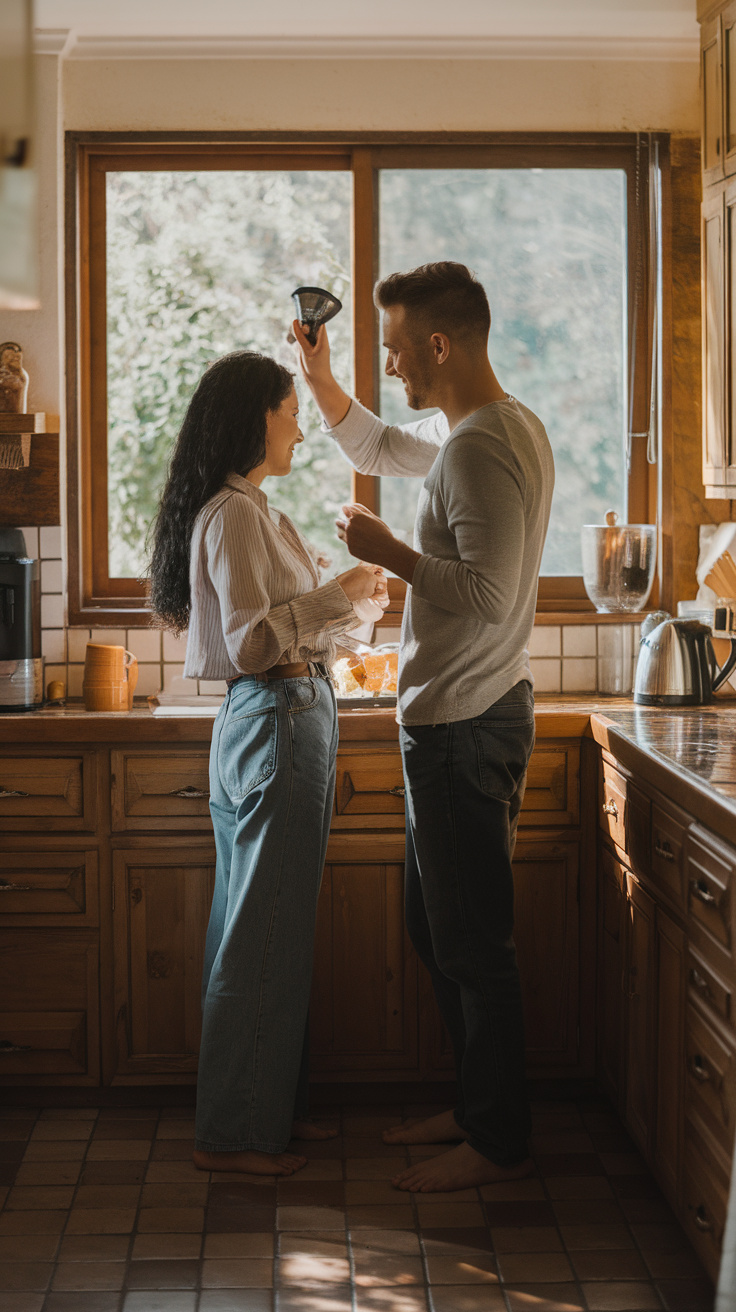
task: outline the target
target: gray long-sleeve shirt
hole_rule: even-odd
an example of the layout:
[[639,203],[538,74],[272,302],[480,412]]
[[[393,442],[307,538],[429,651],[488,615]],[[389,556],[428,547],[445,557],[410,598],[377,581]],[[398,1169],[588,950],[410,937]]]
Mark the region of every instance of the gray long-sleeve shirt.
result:
[[526,649],[534,622],[539,571],[554,487],[554,464],[550,444],[541,421],[513,397],[481,408],[451,431],[442,414],[404,426],[388,426],[354,400],[345,418],[330,432],[351,464],[362,473],[406,477],[425,476],[418,504],[413,547],[421,554],[407,596],[402,629],[398,689],[398,721],[409,726],[453,722],[479,715],[524,678],[533,683]]

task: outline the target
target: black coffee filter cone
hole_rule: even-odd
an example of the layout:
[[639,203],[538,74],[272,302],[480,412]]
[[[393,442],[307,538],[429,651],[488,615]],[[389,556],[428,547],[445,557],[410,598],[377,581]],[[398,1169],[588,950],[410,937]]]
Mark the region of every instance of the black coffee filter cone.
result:
[[299,287],[291,294],[296,310],[296,317],[301,324],[310,343],[316,345],[318,328],[323,324],[331,320],[342,308],[342,302],[327,290],[315,287]]

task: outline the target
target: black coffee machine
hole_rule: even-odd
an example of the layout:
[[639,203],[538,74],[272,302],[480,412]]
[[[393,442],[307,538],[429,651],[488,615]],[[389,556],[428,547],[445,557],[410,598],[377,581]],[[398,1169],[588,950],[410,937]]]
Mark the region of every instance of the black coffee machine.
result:
[[21,529],[0,527],[0,713],[31,711],[43,704],[43,661],[41,656],[40,563],[27,557],[25,540]]

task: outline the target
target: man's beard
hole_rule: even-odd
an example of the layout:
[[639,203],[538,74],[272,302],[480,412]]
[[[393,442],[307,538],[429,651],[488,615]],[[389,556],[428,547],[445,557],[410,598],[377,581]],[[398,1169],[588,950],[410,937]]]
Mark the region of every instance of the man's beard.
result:
[[405,378],[404,383],[406,395],[406,400],[408,407],[414,410],[422,410],[428,408],[431,404],[429,393],[431,385],[431,378],[428,371],[421,371],[411,380]]

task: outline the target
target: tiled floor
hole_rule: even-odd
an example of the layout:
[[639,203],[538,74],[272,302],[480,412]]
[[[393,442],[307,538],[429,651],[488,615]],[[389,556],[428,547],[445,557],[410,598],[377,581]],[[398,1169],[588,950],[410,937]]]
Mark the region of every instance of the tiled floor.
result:
[[[403,1115],[426,1114],[437,1108],[337,1108],[341,1138],[298,1148],[310,1158],[307,1168],[283,1183],[196,1171],[191,1164],[193,1113],[177,1109],[51,1110],[0,1109],[0,1312],[268,1312],[437,1312],[647,1312],[710,1312],[714,1294],[687,1241],[632,1145],[603,1102],[536,1104],[533,1146],[538,1174],[526,1181],[445,1195],[408,1196],[390,1189],[389,1177],[411,1160],[405,1151],[384,1146],[379,1132]],[[439,1150],[414,1150],[414,1159]]]

